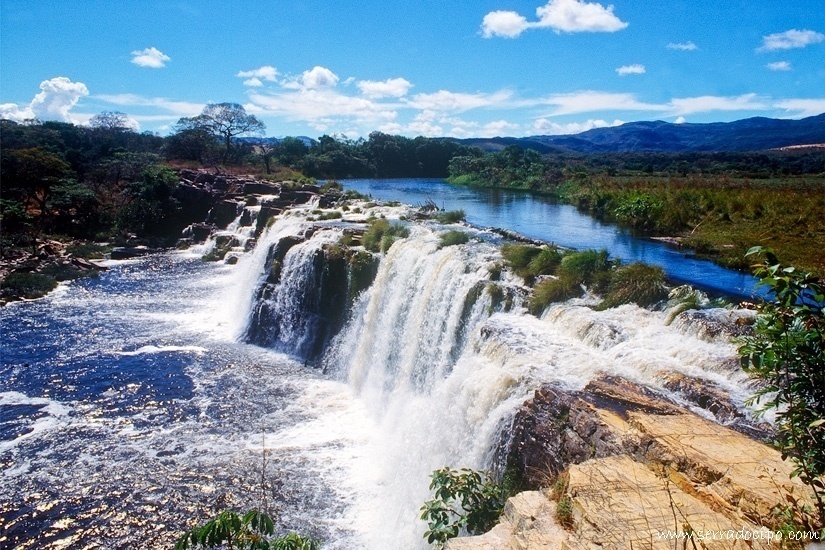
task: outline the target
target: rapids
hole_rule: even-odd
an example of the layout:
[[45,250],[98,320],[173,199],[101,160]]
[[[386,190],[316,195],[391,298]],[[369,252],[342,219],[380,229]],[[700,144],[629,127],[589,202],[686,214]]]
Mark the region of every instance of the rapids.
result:
[[[591,296],[550,307],[539,319],[523,312],[521,281],[505,271],[496,283],[510,299],[495,299],[490,270],[501,260],[496,233],[463,227],[472,236],[468,244],[439,248],[439,235],[445,228],[433,222],[410,224],[410,236],[396,242],[380,259],[370,287],[348,301],[340,330],[322,336],[323,355],[308,364],[308,338],[322,329],[323,255],[351,223],[364,223],[366,214],[345,213],[343,221],[309,221],[311,206],[281,214],[236,265],[199,260],[209,247],[117,262],[97,278],[75,281],[40,301],[11,304],[0,311],[3,332],[0,401],[0,545],[21,548],[107,547],[169,547],[181,531],[221,509],[263,507],[275,518],[280,532],[297,531],[321,539],[326,549],[426,548],[418,509],[428,495],[429,472],[441,466],[496,468],[494,448],[516,409],[543,382],[579,389],[598,374],[615,374],[660,390],[667,374],[682,373],[729,392],[741,408],[749,391],[729,339],[701,330],[700,321],[680,317],[668,324],[666,312],[625,306],[597,313]],[[273,252],[284,239],[295,240],[283,256],[278,281],[272,282]],[[377,206],[370,212],[392,218],[410,214],[409,209]],[[717,310],[720,319],[735,313]]]

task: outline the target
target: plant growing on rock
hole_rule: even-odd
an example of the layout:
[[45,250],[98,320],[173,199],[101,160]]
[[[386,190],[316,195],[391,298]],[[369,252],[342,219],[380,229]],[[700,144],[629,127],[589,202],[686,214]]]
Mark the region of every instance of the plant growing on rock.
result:
[[371,222],[363,237],[363,244],[366,249],[374,252],[386,252],[398,238],[406,238],[409,234],[409,230],[403,225],[399,223],[390,224],[386,219],[378,219]]
[[422,512],[421,519],[427,521],[428,528],[424,535],[429,544],[436,543],[440,548],[448,540],[457,536],[463,529],[470,534],[481,534],[492,528],[497,522],[503,510],[507,496],[502,486],[493,481],[487,473],[465,468],[456,470],[446,467],[434,471],[431,476],[430,490],[434,491],[434,498],[425,502],[421,508]]
[[466,244],[469,240],[469,236],[466,232],[454,230],[450,230],[440,235],[439,248],[443,248],[455,245]]
[[613,274],[607,289],[607,293],[603,301],[600,305],[600,309],[606,309],[629,303],[635,303],[643,307],[652,305],[664,299],[668,295],[664,283],[666,277],[662,268],[637,262],[620,267]]
[[762,261],[755,265],[754,273],[770,291],[770,298],[758,306],[759,312],[752,336],[743,338],[739,350],[744,370],[764,384],[750,400],[748,404],[764,402],[759,412],[775,411],[777,432],[774,444],[781,451],[783,459],[790,458],[797,465],[792,475],[798,477],[812,489],[818,510],[820,528],[825,524],[825,310],[825,282],[812,275],[781,264],[771,250],[763,247],[752,247],[746,255],[759,255]]

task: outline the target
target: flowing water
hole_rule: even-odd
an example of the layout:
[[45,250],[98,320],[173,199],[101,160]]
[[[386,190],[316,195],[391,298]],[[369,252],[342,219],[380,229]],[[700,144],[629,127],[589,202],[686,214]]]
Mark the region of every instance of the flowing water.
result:
[[[3,331],[0,405],[0,548],[103,548],[168,547],[185,528],[225,508],[263,508],[273,514],[280,532],[297,531],[321,539],[329,549],[426,548],[418,508],[427,497],[428,474],[441,466],[494,467],[494,446],[517,408],[541,383],[553,382],[575,390],[599,374],[615,374],[661,390],[665,375],[681,373],[728,391],[741,407],[748,390],[735,361],[735,348],[727,339],[703,332],[701,325],[682,318],[668,325],[665,314],[627,305],[600,313],[588,307],[588,297],[551,307],[540,319],[522,312],[520,281],[505,273],[498,285],[506,290],[513,308],[507,309],[490,293],[490,267],[500,260],[497,234],[467,228],[474,238],[466,245],[439,248],[440,225],[412,223],[410,237],[397,241],[380,260],[372,284],[353,300],[341,331],[325,340],[326,352],[314,367],[306,365],[307,339],[316,329],[319,298],[317,259],[345,230],[342,222],[306,222],[307,210],[281,216],[235,265],[201,261],[199,254],[185,251],[114,263],[97,278],[75,281],[40,301],[11,304],[0,310]],[[279,281],[270,282],[274,250],[287,239],[296,240],[283,257]],[[268,330],[262,345],[247,344],[263,323]],[[720,309],[712,314],[722,318],[736,314]],[[389,217],[404,210],[382,209]]]

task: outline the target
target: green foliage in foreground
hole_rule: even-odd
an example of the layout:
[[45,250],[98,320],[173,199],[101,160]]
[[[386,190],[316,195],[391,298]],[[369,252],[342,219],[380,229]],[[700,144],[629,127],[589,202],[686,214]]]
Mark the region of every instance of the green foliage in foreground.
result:
[[772,251],[761,247],[753,247],[747,255],[759,255],[762,261],[755,266],[755,274],[771,293],[771,299],[759,305],[759,312],[753,335],[743,338],[739,350],[744,370],[763,384],[748,403],[763,403],[761,412],[772,411],[776,413],[777,438],[774,443],[784,458],[790,458],[797,465],[792,475],[797,476],[813,490],[819,514],[819,528],[825,526],[825,311],[825,283],[820,279],[791,267],[782,266]]
[[507,495],[502,486],[494,482],[487,473],[465,468],[456,470],[446,467],[434,471],[431,476],[430,490],[434,491],[434,498],[426,502],[421,508],[422,513],[421,518],[427,522],[428,528],[424,536],[430,544],[435,543],[440,547],[448,540],[457,536],[463,529],[470,534],[481,534],[491,529],[497,522],[503,510]]
[[269,516],[256,510],[251,510],[242,516],[233,511],[225,510],[202,525],[194,528],[183,535],[176,543],[175,550],[185,550],[191,548],[216,548],[224,546],[230,549],[281,550],[318,550],[319,546],[316,541],[296,534],[290,534],[274,539],[269,538],[275,533],[274,523]]
[[365,248],[373,252],[386,252],[398,238],[405,238],[409,236],[409,231],[405,226],[400,223],[391,224],[385,219],[377,219],[371,223],[363,237],[363,243]]

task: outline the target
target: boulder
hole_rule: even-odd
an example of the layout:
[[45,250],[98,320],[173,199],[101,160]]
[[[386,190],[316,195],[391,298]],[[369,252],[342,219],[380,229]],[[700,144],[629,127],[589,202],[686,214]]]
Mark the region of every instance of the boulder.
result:
[[162,251],[162,249],[146,247],[147,246],[136,246],[132,247],[117,247],[113,248],[110,254],[111,259],[126,259],[143,256],[160,252]]
[[225,228],[237,217],[240,205],[239,203],[233,200],[224,200],[214,204],[207,217],[207,222],[212,223],[221,229]]

